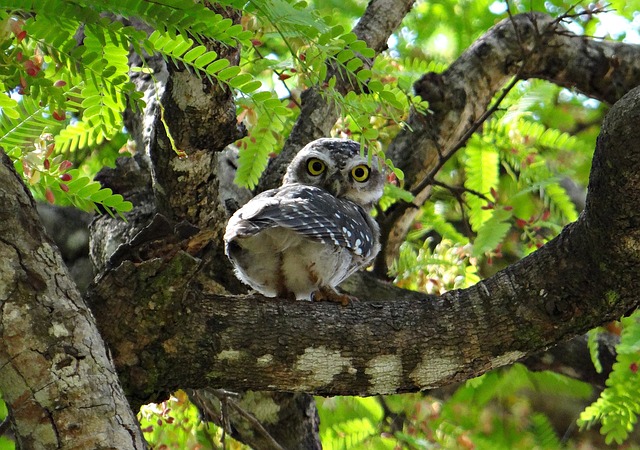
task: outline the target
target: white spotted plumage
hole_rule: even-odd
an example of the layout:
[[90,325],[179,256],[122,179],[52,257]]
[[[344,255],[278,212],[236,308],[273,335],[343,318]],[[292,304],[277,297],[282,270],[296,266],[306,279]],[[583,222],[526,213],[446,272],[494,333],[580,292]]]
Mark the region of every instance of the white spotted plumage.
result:
[[382,194],[384,178],[376,160],[361,154],[360,145],[354,141],[339,139],[319,139],[305,146],[291,162],[284,177],[282,186],[259,194],[233,215],[229,221],[225,235],[226,253],[234,266],[239,279],[264,295],[302,299],[308,299],[320,292],[324,298],[335,296],[342,298],[335,290],[336,286],[355,271],[368,265],[379,251],[379,228],[368,212]]

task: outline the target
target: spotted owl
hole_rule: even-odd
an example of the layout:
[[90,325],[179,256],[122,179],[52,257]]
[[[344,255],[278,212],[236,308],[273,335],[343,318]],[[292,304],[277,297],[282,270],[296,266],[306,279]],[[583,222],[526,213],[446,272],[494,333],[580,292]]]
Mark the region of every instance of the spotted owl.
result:
[[384,176],[375,157],[368,159],[367,155],[361,155],[360,144],[351,140],[324,138],[313,141],[300,150],[288,167],[281,186],[257,195],[233,215],[227,225],[225,236],[225,250],[240,280],[267,297],[337,301],[343,304],[348,303],[349,297],[338,293],[334,288],[352,273],[370,264],[380,249],[378,225],[369,213],[383,193]]

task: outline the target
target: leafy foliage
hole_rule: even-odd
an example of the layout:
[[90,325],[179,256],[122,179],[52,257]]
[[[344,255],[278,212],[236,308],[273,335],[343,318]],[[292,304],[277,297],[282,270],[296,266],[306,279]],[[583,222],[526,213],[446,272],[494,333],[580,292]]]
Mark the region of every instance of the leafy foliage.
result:
[[509,368],[491,372],[470,381],[456,391],[449,401],[443,404],[440,414],[430,426],[441,431],[439,443],[449,449],[452,442],[464,440],[476,444],[478,448],[560,448],[558,434],[550,425],[548,418],[535,410],[525,392],[536,393],[535,395],[552,395],[555,399],[588,398],[591,394],[591,388],[587,384],[550,372],[530,372],[524,366],[517,364]]
[[432,241],[427,239],[422,246],[418,247],[408,242],[403,244],[399,257],[392,268],[396,284],[403,288],[436,294],[440,294],[449,290],[466,288],[480,281],[476,267],[468,262],[470,256],[464,246],[455,243],[445,238],[431,249]]
[[[273,152],[282,147],[283,138],[299,114],[297,100],[292,94],[298,94],[308,88],[315,88],[337,107],[342,117],[335,129],[335,134],[355,139],[367,146],[383,160],[400,179],[403,175],[385,156],[379,143],[380,129],[391,123],[399,126],[403,123],[409,102],[418,108],[426,109],[426,103],[409,92],[381,81],[387,74],[378,64],[368,70],[362,61],[375,58],[375,52],[341,24],[336,24],[333,16],[303,9],[305,4],[280,1],[269,1],[259,6],[256,2],[246,12],[255,14],[263,23],[263,39],[254,39],[253,47],[247,50],[247,59],[253,62],[254,75],[268,74],[271,80],[262,75],[263,84],[267,86],[274,76],[284,85],[291,97],[286,101],[280,101],[261,92],[250,98],[253,104],[241,98],[238,103],[250,125],[249,135],[238,144],[241,149],[239,170],[235,176],[238,184],[254,187]],[[345,93],[335,88],[338,76],[348,78],[354,89]],[[277,52],[282,60],[278,61],[263,56],[264,51]],[[283,11],[289,11],[284,18]]]
[[[12,440],[5,436],[0,436],[0,450],[15,450],[15,444]],[[6,404],[0,396],[0,422],[6,420],[8,415],[8,410]]]
[[[138,414],[138,418],[146,440],[152,443],[161,443],[167,448],[183,449],[198,448],[203,450],[223,448],[219,445],[222,437],[222,430],[214,425],[205,423],[201,421],[196,407],[190,403],[185,391],[177,391],[170,399],[158,404],[150,404],[143,406]],[[236,449],[247,448],[229,438],[226,443],[231,445],[224,448]]]
[[597,373],[602,373],[603,369],[602,365],[599,359],[599,351],[598,336],[604,332],[604,330],[601,326],[597,328],[593,329],[588,332],[588,343],[589,351],[591,358],[592,362]]
[[[141,54],[143,48],[151,53],[158,52],[168,59],[192,67],[195,71],[246,93],[254,92],[261,84],[250,75],[241,73],[238,67],[227,67],[230,63],[185,36],[192,35],[199,41],[208,38],[232,45],[241,42],[247,45],[250,33],[197,2],[185,4],[168,0],[163,2],[138,1],[134,2],[14,2],[12,13],[4,12],[1,18],[5,29],[12,31],[3,35],[4,61],[7,65],[1,77],[4,89],[16,88],[21,97],[19,102],[4,94],[0,129],[4,132],[0,145],[18,157],[45,132],[54,136],[58,153],[72,154],[86,147],[93,147],[115,137],[122,129],[122,113],[128,105],[138,110],[144,104],[129,77],[128,56],[130,46]],[[151,36],[99,14],[100,9],[125,16],[142,18],[157,29]],[[49,177],[41,177],[31,183],[36,191],[52,192],[54,188]],[[93,198],[79,198],[77,192],[63,191],[75,197],[69,201],[77,205],[95,203]],[[103,190],[99,196],[117,207],[123,203],[115,197],[106,196]],[[83,30],[83,41],[77,41],[75,35],[78,28]],[[26,20],[16,15],[15,11],[31,13]],[[90,188],[85,185],[80,193],[89,193]]]
[[[499,176],[499,155],[496,149],[489,146],[484,146],[474,145],[474,141],[467,146],[466,153],[467,158],[465,162],[466,176],[465,187],[482,194],[486,194],[498,186]],[[470,195],[467,201],[470,211],[470,216],[469,221],[473,230],[478,231],[486,221],[492,217],[492,211],[483,207],[486,205],[483,199],[475,195]]]
[[[523,236],[528,239],[534,248],[545,242],[549,232],[537,233],[541,227],[549,227],[551,233],[555,234],[561,229],[553,224],[558,222],[547,220],[553,215],[562,223],[568,223],[577,219],[577,213],[575,205],[559,181],[561,176],[570,174],[570,169],[550,167],[548,156],[560,152],[590,153],[590,142],[582,140],[565,132],[532,122],[522,117],[524,111],[517,111],[524,105],[531,105],[531,93],[524,103],[517,92],[512,99],[507,99],[513,103],[509,111],[500,118],[491,120],[485,125],[482,136],[477,135],[472,138],[464,151],[465,187],[470,190],[467,200],[470,227],[477,232],[478,240],[475,244],[474,256],[480,256],[497,248],[509,231],[508,221],[522,229],[527,224],[539,229],[533,234],[528,229]],[[534,209],[541,207],[548,211],[535,218],[531,214]],[[493,197],[488,201],[476,194]],[[532,194],[538,194],[537,200]]]
[[383,420],[383,409],[377,400],[372,398],[344,397],[326,399],[318,398],[323,448],[335,450],[350,449],[384,448],[394,449],[394,440],[389,437],[382,437],[378,425]]
[[[196,2],[187,5],[169,0],[159,1],[69,3],[56,1],[34,2],[26,0],[12,5],[14,10],[33,14],[26,21],[13,14],[4,13],[3,21],[13,34],[6,34],[3,46],[9,52],[4,55],[10,69],[1,82],[7,88],[19,86],[19,94],[39,99],[39,110],[19,108],[16,101],[5,94],[0,101],[7,110],[0,119],[0,127],[11,131],[0,145],[23,147],[36,140],[45,131],[54,135],[58,151],[69,153],[100,144],[114,137],[122,128],[121,114],[128,104],[140,109],[144,103],[128,77],[127,55],[131,46],[137,52],[159,53],[168,61],[186,66],[198,74],[225,85],[239,93],[239,107],[254,114],[255,122],[247,137],[237,144],[242,149],[236,183],[250,187],[255,186],[271,154],[281,146],[283,137],[295,118],[288,101],[279,100],[275,92],[262,89],[261,72],[274,69],[257,50],[258,40],[249,41],[252,32]],[[305,10],[304,5],[280,0],[250,2],[244,12],[263,22],[263,32],[273,29],[285,40],[291,62],[289,70],[295,73],[298,89],[319,85],[344,114],[348,123],[344,128],[384,156],[376,142],[379,131],[368,123],[373,115],[400,123],[411,95],[372,78],[375,73],[363,67],[363,58],[374,58],[374,52],[341,25],[333,23],[332,15],[324,16]],[[233,65],[202,44],[208,38],[230,45],[240,44],[248,50],[243,53],[243,64],[249,71]],[[98,14],[100,10],[145,20],[157,30],[150,35]],[[352,93],[343,94],[335,89],[336,76],[328,71],[340,71],[362,91],[366,85],[370,93],[360,99]],[[75,34],[82,24],[84,39],[76,42]],[[241,7],[230,0],[224,5]],[[255,58],[262,63],[246,64]],[[21,125],[28,121],[41,126]],[[415,105],[422,105],[420,99],[413,99]],[[399,178],[403,173],[392,167]]]
[[620,343],[616,346],[617,356],[612,371],[607,380],[605,389],[597,400],[582,413],[578,422],[581,426],[586,427],[590,426],[597,422],[601,423],[600,431],[606,438],[607,444],[615,443],[620,444],[626,440],[630,432],[634,429],[640,410],[640,386],[638,373],[640,354],[640,312],[636,311],[629,316],[621,319],[622,332],[620,338]]
[[101,212],[97,205],[101,206],[104,211],[113,216],[117,213],[121,215],[131,210],[133,205],[118,194],[114,194],[111,189],[101,187],[100,183],[94,181],[77,169],[71,169],[73,164],[68,160],[63,160],[61,155],[52,156],[55,146],[51,135],[45,134],[34,144],[34,150],[22,153],[18,146],[8,153],[8,156],[14,160],[14,167],[39,197],[53,203],[58,199],[62,198],[68,203],[85,210],[93,209],[97,212]]
[[261,175],[266,167],[269,158],[273,153],[275,148],[282,148],[283,138],[286,134],[286,130],[294,124],[291,120],[293,114],[286,101],[276,98],[273,94],[266,92],[259,92],[254,98],[258,97],[259,103],[252,103],[240,98],[239,103],[241,107],[245,107],[247,112],[251,111],[252,126],[247,137],[237,144],[242,150],[239,154],[239,165],[234,182],[252,188],[256,186]]

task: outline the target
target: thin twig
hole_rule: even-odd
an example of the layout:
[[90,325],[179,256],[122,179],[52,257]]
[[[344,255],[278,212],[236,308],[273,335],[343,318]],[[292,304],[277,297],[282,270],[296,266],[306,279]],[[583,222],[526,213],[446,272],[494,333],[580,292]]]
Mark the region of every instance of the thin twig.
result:
[[462,136],[438,162],[434,168],[430,172],[411,192],[416,197],[423,189],[432,184],[435,176],[444,165],[457,151],[465,146],[468,140],[480,127],[487,119],[499,109],[499,105],[513,88],[521,79],[520,73],[522,68],[522,65],[518,72],[508,84],[503,88],[501,93],[496,102],[477,119]]
[[231,407],[235,410],[242,416],[251,423],[251,424],[269,443],[272,448],[278,450],[284,450],[277,441],[276,441],[256,418],[241,407],[233,400],[227,396],[226,400]]
[[464,192],[469,193],[490,203],[494,203],[493,201],[483,194],[471,189],[460,187],[450,186],[440,182],[433,180],[433,185],[445,188],[451,192],[460,208],[461,222],[464,226],[465,230],[465,235],[469,237],[473,236],[473,234],[464,208],[468,206],[462,195]]
[[441,187],[447,190],[453,194],[457,198],[462,198],[460,194],[467,193],[471,194],[477,197],[490,203],[494,203],[494,201],[490,199],[484,194],[469,188],[456,186],[451,186],[436,180],[431,180],[431,185]]
[[208,389],[209,393],[210,392],[219,399],[221,406],[221,415],[220,419],[222,427],[221,443],[223,448],[223,450],[226,449],[226,439],[227,433],[231,433],[231,427],[230,416],[228,410],[229,402],[232,396],[238,397],[240,395],[234,392],[223,389]]
[[[187,389],[188,395],[197,406],[200,412],[202,421],[204,422],[206,427],[208,422],[216,423],[222,430],[222,434],[220,440],[223,449],[227,449],[226,442],[226,435],[231,432],[231,427],[226,399],[232,396],[238,396],[238,394],[233,392],[222,389],[217,389],[207,388],[203,390]],[[220,415],[208,405],[212,404],[211,400],[200,393],[205,391],[211,394],[220,401]],[[215,446],[212,436],[206,432],[205,435],[211,445]]]
[[7,414],[7,416],[0,424],[0,436],[4,435],[9,429],[10,427],[10,418]]
[[228,396],[224,396],[220,398],[221,406],[221,418],[222,428],[221,443],[223,450],[226,450],[226,441],[227,429],[230,428],[230,420],[228,412]]
[[377,398],[383,410],[384,415],[382,420],[388,424],[391,433],[395,433],[403,430],[404,426],[407,422],[407,418],[405,412],[396,413],[392,411],[383,395],[378,395]]
[[578,1],[572,5],[562,14],[557,17],[555,21],[557,23],[563,22],[567,19],[573,19],[578,18],[585,15],[592,16],[598,14],[614,11],[614,9],[606,9],[612,5],[608,3],[602,6],[591,9],[585,9],[585,11],[577,13],[572,13],[576,8],[584,2]]
[[268,441],[272,448],[276,450],[284,450],[275,440],[257,419],[252,415],[243,409],[232,397],[240,397],[238,393],[222,389],[216,389],[208,388],[207,391],[213,394],[221,403],[221,423],[223,431],[221,442],[224,448],[226,448],[225,439],[227,432],[231,432],[230,415],[229,417],[228,408],[230,407],[236,411],[252,425],[264,439]]
[[[277,75],[278,79],[284,86],[286,90],[289,94],[289,100],[293,102],[298,108],[301,108],[301,104],[298,102],[284,79],[282,79],[283,72],[279,71],[274,68],[270,69]],[[254,44],[253,48],[256,53],[260,59],[265,59],[265,58]]]
[[505,0],[506,6],[506,11],[511,22],[513,26],[516,37],[516,38],[521,49],[523,48],[522,41],[523,43],[520,33],[519,28],[517,27],[510,7],[509,0]]
[[[384,417],[382,421],[386,421],[392,434],[402,431],[404,426],[407,422],[407,418],[405,412],[398,413],[394,413],[389,407],[384,396],[378,394],[377,398],[383,410]],[[403,447],[410,450],[419,449],[413,442],[405,441],[402,436],[398,437],[398,441],[402,443]]]

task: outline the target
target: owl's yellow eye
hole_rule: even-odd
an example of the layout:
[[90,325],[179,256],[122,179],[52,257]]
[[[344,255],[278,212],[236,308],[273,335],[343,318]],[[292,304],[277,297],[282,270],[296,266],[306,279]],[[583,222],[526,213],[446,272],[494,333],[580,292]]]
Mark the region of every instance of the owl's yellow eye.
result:
[[364,165],[358,165],[351,170],[351,176],[355,181],[360,182],[366,182],[369,177],[370,173],[370,169],[368,166]]
[[319,159],[315,158],[310,158],[307,163],[307,170],[309,174],[313,176],[317,176],[324,172],[326,168],[326,166],[324,162]]

